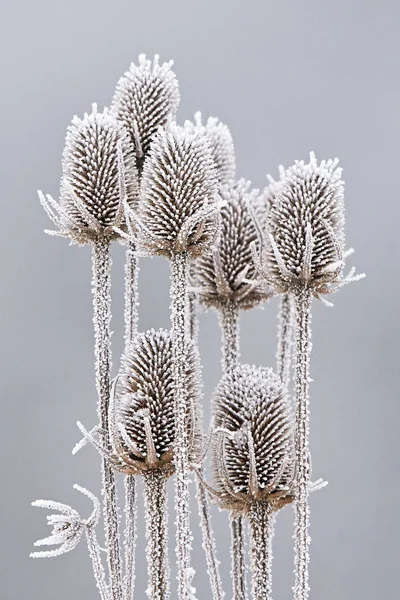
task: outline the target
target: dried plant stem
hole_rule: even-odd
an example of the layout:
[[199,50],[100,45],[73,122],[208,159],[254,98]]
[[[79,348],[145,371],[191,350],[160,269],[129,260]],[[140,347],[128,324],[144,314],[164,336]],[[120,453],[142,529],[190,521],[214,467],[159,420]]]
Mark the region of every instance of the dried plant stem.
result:
[[191,537],[189,521],[189,474],[188,451],[187,402],[185,384],[185,373],[187,298],[187,274],[188,260],[186,252],[173,254],[171,265],[171,310],[173,345],[173,370],[174,390],[175,436],[174,460],[176,472],[175,481],[176,535],[176,547],[178,571],[178,600],[186,600],[190,599],[190,580],[191,572],[190,563]]
[[271,511],[265,503],[259,502],[255,502],[251,508],[249,514],[251,545],[250,549],[251,559],[252,581],[252,594],[253,600],[272,600],[272,540],[274,532],[275,513]]
[[226,301],[223,306],[220,312],[220,322],[222,334],[223,370],[226,373],[238,365],[239,357],[239,310],[236,303],[230,301]]
[[290,294],[287,293],[282,295],[279,314],[278,340],[277,357],[277,372],[285,386],[287,388],[289,384],[291,367],[292,355],[294,320],[294,303]]
[[[124,590],[125,600],[131,600],[133,596],[135,577],[134,563],[135,559],[136,521],[136,487],[135,476],[131,475],[127,475],[124,479],[125,497],[125,521],[124,544],[125,567],[124,580]],[[139,267],[135,244],[134,242],[128,242],[128,246],[126,251],[125,272],[125,308],[124,312],[125,332],[125,354],[129,351],[131,345],[137,333],[138,325],[138,279]]]
[[295,525],[295,600],[307,600],[309,591],[308,580],[309,546],[310,540],[308,532],[309,526],[309,508],[308,501],[310,478],[309,431],[309,369],[311,345],[311,293],[307,288],[303,288],[295,295],[296,319],[296,359],[295,382],[296,408],[296,442],[297,482],[297,493],[295,505],[296,520]]
[[207,493],[199,477],[196,478],[197,490],[197,496],[199,509],[201,530],[202,530],[203,542],[203,546],[205,553],[207,565],[207,569],[210,581],[212,592],[212,596],[213,600],[221,600],[224,596],[219,571],[219,562],[216,556],[216,552],[215,541],[212,528],[208,502]]
[[108,593],[104,570],[100,555],[100,551],[95,532],[93,528],[89,527],[90,528],[86,528],[86,536],[89,553],[90,557],[92,561],[93,570],[97,587],[101,596],[101,600],[108,600]]
[[[226,301],[220,312],[220,322],[222,334],[223,370],[226,373],[237,366],[239,362],[239,311],[238,307],[234,302]],[[242,517],[239,515],[231,518],[231,552],[233,587],[233,596],[234,600],[242,600],[246,598],[245,572],[245,554]]]
[[198,343],[199,324],[198,321],[198,300],[196,294],[191,291],[188,295],[188,319],[189,323],[188,327],[189,331],[189,337],[195,345]]
[[167,600],[170,596],[170,577],[168,561],[167,526],[167,498],[166,479],[164,474],[159,471],[151,471],[144,476],[144,486],[146,517],[147,556],[148,572],[148,588],[147,593],[151,600]]
[[245,600],[246,596],[245,569],[244,537],[243,524],[243,520],[241,516],[234,516],[232,513],[231,518],[231,557],[232,561],[231,566],[232,572],[233,596],[233,600]]
[[[108,449],[109,441],[108,415],[110,395],[110,374],[111,366],[110,333],[111,310],[110,289],[111,285],[110,276],[111,261],[110,252],[110,241],[105,237],[97,239],[93,247],[93,296],[95,347],[95,367],[96,385],[98,396],[98,410],[100,426],[103,432],[103,446]],[[106,458],[102,458],[102,485],[104,500],[105,530],[106,535],[108,563],[111,586],[111,600],[120,600],[122,596],[121,567],[118,534],[118,524],[116,490],[114,473]]]

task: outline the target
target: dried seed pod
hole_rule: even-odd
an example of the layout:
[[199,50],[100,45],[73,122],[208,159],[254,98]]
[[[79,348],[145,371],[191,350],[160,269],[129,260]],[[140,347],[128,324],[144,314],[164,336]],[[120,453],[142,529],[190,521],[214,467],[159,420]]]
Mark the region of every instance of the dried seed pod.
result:
[[212,458],[213,486],[221,507],[240,513],[247,513],[253,503],[267,502],[274,511],[293,499],[294,457],[294,431],[290,403],[280,380],[271,369],[242,365],[229,372],[220,382],[213,396],[214,436]]
[[141,171],[143,158],[148,152],[152,138],[160,126],[164,126],[175,116],[180,100],[178,82],[174,73],[171,69],[173,61],[159,65],[159,55],[155,55],[154,60],[150,62],[143,53],[139,58],[139,66],[132,63],[129,69],[118,81],[112,103],[112,109],[118,120],[122,123],[129,133],[136,153],[138,167]]
[[[121,470],[128,473],[138,473],[161,468],[168,476],[174,472],[173,455],[175,436],[173,369],[172,339],[170,333],[164,330],[150,330],[137,336],[130,351],[125,357],[124,363],[119,379],[117,395],[111,408],[110,423],[113,454],[118,460]],[[186,360],[185,387],[187,393],[187,423],[190,446],[189,450],[190,460],[195,462],[200,455],[201,439],[199,424],[199,360],[195,348],[191,344],[187,346]]]
[[[204,127],[206,135],[209,140],[215,165],[216,167],[218,180],[221,185],[229,185],[234,182],[236,170],[236,163],[233,139],[229,128],[216,117],[209,117]],[[200,112],[195,113],[195,123],[198,127],[202,127],[202,117]]]
[[342,277],[345,256],[344,215],[344,183],[341,177],[342,170],[338,166],[338,160],[324,160],[318,165],[315,155],[310,153],[310,162],[296,161],[294,165],[286,170],[285,175],[279,185],[269,213],[265,246],[260,256],[256,261],[258,268],[279,292],[294,292],[305,287],[311,289],[314,295],[325,294],[335,291],[344,284],[359,278],[353,276],[354,270],[346,277]]
[[261,281],[254,265],[252,258],[251,245],[257,241],[257,230],[249,208],[251,206],[260,223],[265,223],[266,215],[266,210],[257,190],[250,190],[250,182],[241,179],[232,186],[222,186],[220,192],[221,198],[227,202],[221,209],[221,226],[218,241],[213,250],[206,253],[193,264],[192,273],[193,284],[198,292],[199,299],[206,307],[213,306],[220,309],[227,301],[234,303],[238,308],[249,309],[269,298],[272,294],[272,288]]
[[56,202],[49,196],[45,197],[39,192],[41,201],[46,211],[59,229],[55,234],[69,237],[75,242],[81,244],[93,242],[103,236],[118,238],[117,229],[124,225],[124,200],[132,207],[138,195],[138,182],[132,146],[127,133],[124,129],[106,109],[102,112],[98,112],[95,103],[90,114],[85,113],[83,120],[75,116],[67,130],[66,143],[63,154],[62,165],[63,172],[60,189],[60,202]]
[[141,243],[144,249],[153,254],[165,255],[169,257],[178,252],[186,252],[192,256],[199,256],[214,242],[218,229],[218,214],[220,205],[218,201],[218,184],[210,147],[203,129],[194,128],[188,121],[183,128],[173,124],[166,130],[160,128],[154,139],[144,164],[139,209],[139,219],[141,231]]

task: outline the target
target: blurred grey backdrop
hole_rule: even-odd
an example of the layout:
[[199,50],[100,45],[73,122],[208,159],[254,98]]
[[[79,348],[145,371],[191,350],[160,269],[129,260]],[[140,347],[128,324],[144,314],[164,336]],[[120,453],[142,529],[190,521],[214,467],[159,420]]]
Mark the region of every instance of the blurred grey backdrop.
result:
[[[202,1],[2,0],[0,20],[1,102],[1,199],[3,226],[1,237],[1,393],[0,596],[2,600],[97,598],[84,542],[71,554],[47,561],[28,559],[34,540],[47,534],[44,511],[29,507],[34,498],[48,498],[72,503],[85,513],[91,508],[71,487],[74,482],[99,491],[99,461],[94,449],[86,448],[73,458],[70,449],[80,437],[74,423],[79,417],[88,427],[95,424],[89,248],[69,247],[66,240],[49,238],[42,232],[49,224],[35,194],[38,187],[57,196],[65,130],[72,116],[89,110],[92,102],[108,105],[117,79],[141,53],[160,53],[162,60],[174,59],[182,97],[178,119],[190,118],[196,110],[219,117],[230,126],[236,143],[238,173],[262,187],[267,171],[276,176],[279,163],[287,166],[313,149],[319,158],[339,156],[345,173],[347,206],[347,240],[357,250],[350,262],[369,275],[366,280],[343,289],[334,299],[334,309],[314,304],[311,408],[313,475],[327,478],[329,487],[312,497],[312,545],[311,578],[312,598],[327,600],[394,600],[398,597],[399,547],[399,290],[399,234],[400,202],[398,181],[400,137],[400,4],[394,0],[337,0],[331,3],[314,0],[208,0]],[[140,328],[169,326],[168,263],[161,259],[144,259],[140,268]],[[242,315],[242,361],[274,365],[277,302],[271,302],[265,309]],[[275,542],[274,599],[290,599],[293,581],[292,510],[289,506],[279,515]],[[204,362],[205,407],[220,376],[219,330],[214,312],[201,315],[201,349]],[[113,294],[114,370],[122,350],[123,248],[114,248]],[[229,534],[226,514],[213,512],[224,582],[229,600]],[[199,600],[210,597],[199,535],[196,508],[192,520],[196,539],[193,552]],[[137,558],[137,597],[144,597],[145,583],[142,508],[138,525],[141,537]]]

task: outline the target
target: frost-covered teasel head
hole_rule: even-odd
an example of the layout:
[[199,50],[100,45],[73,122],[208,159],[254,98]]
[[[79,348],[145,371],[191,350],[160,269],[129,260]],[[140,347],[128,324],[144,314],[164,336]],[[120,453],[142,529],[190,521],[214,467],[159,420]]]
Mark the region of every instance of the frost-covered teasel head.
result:
[[154,60],[148,60],[143,53],[139,58],[139,65],[132,63],[129,69],[118,81],[112,103],[112,109],[118,120],[122,123],[129,133],[135,148],[138,167],[141,171],[143,158],[148,152],[152,138],[160,126],[165,126],[170,120],[174,118],[178,107],[180,98],[177,78],[172,70],[173,60],[159,65],[159,55],[155,55]]
[[[117,393],[110,410],[110,435],[113,447],[114,460],[121,471],[128,473],[138,473],[161,468],[168,476],[174,472],[173,456],[175,437],[173,366],[172,340],[170,332],[163,330],[150,330],[136,337],[132,348],[125,357],[117,388]],[[186,354],[185,388],[187,392],[187,417],[188,437],[190,441],[189,454],[191,461],[195,462],[199,457],[201,442],[199,423],[199,361],[197,353],[193,345],[188,343]]]
[[82,493],[91,499],[94,507],[92,513],[88,519],[82,519],[76,510],[65,504],[47,500],[38,500],[33,502],[31,506],[57,511],[57,514],[52,514],[47,516],[47,522],[52,528],[51,535],[35,542],[34,546],[59,546],[51,550],[37,551],[30,554],[31,558],[42,558],[59,556],[74,549],[79,542],[86,529],[95,529],[101,513],[100,504],[97,498],[89,491],[75,484],[73,488]]
[[138,196],[138,182],[132,146],[126,131],[105,108],[103,112],[98,112],[95,103],[90,114],[86,113],[82,119],[75,116],[67,130],[66,141],[62,159],[62,173],[59,204],[49,196],[45,197],[39,192],[40,199],[46,211],[60,231],[53,233],[71,238],[75,242],[81,244],[92,242],[103,236],[118,238],[117,229],[123,226],[125,216],[124,203],[133,206]]
[[175,253],[186,252],[192,257],[200,255],[211,246],[215,239],[218,230],[220,204],[218,194],[218,183],[213,159],[208,140],[203,128],[194,128],[192,123],[188,122],[182,127],[173,124],[166,130],[161,128],[154,138],[143,169],[138,219],[141,232],[141,244],[144,250],[152,254],[158,254],[170,257]]
[[335,291],[344,284],[363,276],[354,276],[354,270],[346,277],[342,277],[345,255],[344,214],[344,183],[341,177],[342,171],[338,166],[338,159],[322,161],[318,164],[314,153],[310,153],[310,162],[296,161],[294,165],[286,170],[270,208],[267,226],[267,233],[264,246],[259,257],[254,257],[258,270],[262,272],[269,282],[273,283],[279,292],[295,292],[307,287],[317,296]]
[[257,231],[249,206],[250,204],[260,224],[265,224],[266,212],[265,204],[259,195],[259,190],[250,190],[250,182],[241,179],[231,186],[221,186],[220,195],[226,203],[221,210],[221,225],[217,243],[214,248],[195,261],[192,268],[193,276],[193,283],[198,293],[199,300],[206,306],[213,306],[219,308],[227,301],[233,302],[240,308],[249,309],[265,300],[271,296],[271,287],[262,282],[255,268],[252,258],[251,245],[257,241]]
[[[236,170],[236,163],[233,139],[229,128],[216,117],[209,117],[204,126],[206,134],[209,140],[215,165],[216,166],[218,182],[222,185],[228,185],[234,182]],[[195,113],[195,123],[198,127],[202,127],[202,116],[200,112]]]
[[242,365],[229,372],[220,382],[214,394],[213,401],[214,433],[212,448],[212,465],[214,493],[218,498],[220,506],[238,512],[247,512],[253,502],[266,501],[273,511],[293,500],[293,482],[295,473],[293,417],[288,397],[280,380],[271,369]]

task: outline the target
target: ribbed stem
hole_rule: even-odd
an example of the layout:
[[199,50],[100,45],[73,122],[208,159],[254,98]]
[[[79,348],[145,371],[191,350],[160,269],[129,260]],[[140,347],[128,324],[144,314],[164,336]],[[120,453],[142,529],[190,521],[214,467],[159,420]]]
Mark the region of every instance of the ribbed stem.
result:
[[297,495],[295,505],[295,513],[296,517],[295,526],[295,600],[307,600],[309,596],[309,589],[308,582],[309,546],[310,540],[308,532],[310,515],[308,501],[310,478],[309,433],[309,371],[311,344],[311,292],[307,289],[303,289],[295,295],[296,319],[296,359],[295,382],[296,406],[296,441],[295,439],[297,470]]
[[198,316],[198,300],[196,294],[191,291],[188,295],[188,321],[189,339],[191,339],[194,344],[198,344],[198,335],[199,331]]
[[100,555],[100,551],[95,532],[93,528],[86,528],[86,536],[89,553],[92,563],[93,571],[96,583],[98,589],[100,594],[101,600],[108,600],[108,593],[104,570]]
[[[111,361],[110,338],[111,304],[110,294],[111,282],[110,275],[111,261],[109,240],[105,238],[98,238],[93,247],[93,279],[92,284],[94,317],[93,317],[95,340],[95,367],[96,385],[98,396],[98,411],[100,426],[103,432],[103,444],[106,449],[110,447],[108,421],[108,414],[110,395],[110,379]],[[106,537],[108,562],[111,586],[111,600],[120,600],[122,596],[121,567],[118,533],[118,526],[116,489],[114,473],[107,460],[102,458],[102,487]]]
[[244,548],[244,542],[243,519],[239,516],[236,517],[231,514],[231,565],[231,570],[233,589],[233,600],[246,600],[246,580]]
[[223,359],[222,366],[225,373],[234,368],[238,365],[239,357],[239,310],[236,303],[230,301],[226,301],[223,306],[220,312],[220,323],[222,334],[222,345]]
[[[136,528],[136,485],[135,476],[131,475],[127,475],[124,479],[125,499],[125,520],[124,543],[125,568],[124,579],[124,594],[125,600],[132,600],[134,590],[135,576],[134,564],[135,560]],[[135,244],[134,242],[128,242],[126,253],[125,270],[125,307],[124,311],[125,333],[125,354],[127,354],[134,339],[137,333],[138,325],[138,279],[139,267]]]
[[293,300],[290,294],[282,294],[279,315],[278,335],[277,362],[277,372],[282,381],[287,389],[289,387],[291,367],[295,313]]
[[272,600],[272,540],[274,532],[275,514],[269,510],[266,503],[259,502],[255,502],[250,509],[249,516],[251,545],[250,549],[251,559],[252,583],[252,594],[253,600]]
[[200,521],[203,539],[203,548],[205,552],[207,567],[207,571],[209,576],[211,587],[213,600],[221,600],[224,596],[219,571],[219,562],[216,555],[215,541],[211,523],[211,517],[209,509],[207,493],[203,486],[199,477],[196,478],[197,489],[197,496],[199,509]]
[[164,474],[159,471],[151,471],[144,476],[145,509],[146,527],[147,551],[148,579],[148,586],[147,595],[152,600],[167,600],[170,596],[170,576],[168,560],[167,515],[167,498],[166,479]]
[[187,254],[183,252],[174,255],[171,262],[171,297],[173,349],[174,408],[175,414],[175,436],[174,461],[176,471],[175,482],[176,536],[176,547],[178,571],[178,600],[186,600],[190,599],[190,580],[192,573],[190,565],[191,536],[189,522],[189,476],[188,453],[187,402],[185,384],[185,375],[187,296]]

